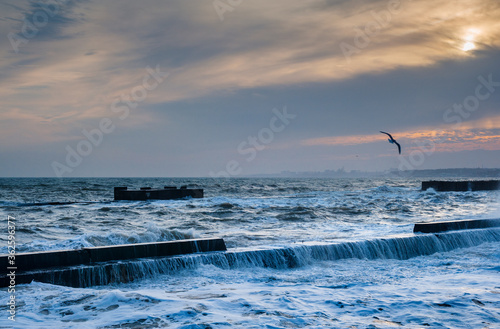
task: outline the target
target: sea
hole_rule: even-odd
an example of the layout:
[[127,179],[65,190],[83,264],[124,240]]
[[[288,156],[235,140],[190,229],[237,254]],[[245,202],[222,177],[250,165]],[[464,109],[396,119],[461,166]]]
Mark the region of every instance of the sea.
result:
[[[421,178],[392,177],[388,178],[58,178],[0,178],[0,254],[7,254],[9,239],[15,239],[15,253],[189,239],[223,238],[228,252],[211,252],[157,259],[137,260],[134,275],[128,281],[96,286],[76,287],[37,282],[15,285],[14,289],[0,288],[0,328],[336,328],[500,328],[500,228],[465,230],[435,234],[413,233],[414,223],[469,219],[500,219],[500,191],[437,192],[432,189],[421,191]],[[113,186],[158,188],[183,185],[204,189],[205,198],[195,199],[140,201],[113,201]],[[15,233],[8,229],[8,217],[15,222]],[[15,308],[8,304],[15,297]]]

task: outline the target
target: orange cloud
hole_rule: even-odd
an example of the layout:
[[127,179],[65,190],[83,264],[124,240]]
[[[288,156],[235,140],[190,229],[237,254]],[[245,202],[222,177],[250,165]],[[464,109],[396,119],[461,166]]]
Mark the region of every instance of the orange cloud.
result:
[[[393,137],[405,145],[407,149],[417,148],[417,143],[424,141],[431,142],[436,147],[436,151],[447,152],[479,149],[490,150],[500,150],[500,116],[496,117],[478,120],[465,123],[456,129],[452,129],[448,126],[430,127],[424,127],[404,132],[392,132]],[[334,136],[302,140],[301,145],[306,146],[331,146],[340,145],[344,146],[374,143],[383,141],[387,138],[379,133],[374,134],[343,136]]]

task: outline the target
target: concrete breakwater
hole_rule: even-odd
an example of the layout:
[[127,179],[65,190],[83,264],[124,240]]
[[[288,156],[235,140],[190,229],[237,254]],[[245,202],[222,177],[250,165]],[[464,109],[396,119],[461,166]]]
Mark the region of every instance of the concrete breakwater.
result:
[[166,186],[162,189],[153,189],[149,187],[143,187],[138,190],[130,190],[126,187],[114,187],[114,201],[123,200],[134,201],[157,200],[166,200],[186,198],[204,198],[204,189],[190,189],[185,186],[178,188],[174,186]]
[[[163,257],[204,252],[221,251],[225,251],[226,247],[223,239],[217,238],[213,239],[195,239],[160,242],[132,244],[85,248],[74,250],[65,250],[27,253],[20,253],[15,255],[16,273],[16,284],[28,283],[39,278],[44,282],[45,273],[67,268],[66,273],[61,277],[62,282],[58,280],[59,284],[65,284],[72,285],[71,282],[78,279],[78,275],[68,275],[73,271],[78,272],[78,269],[70,269],[68,268],[107,262],[119,261],[142,258]],[[0,258],[0,265],[3,270],[8,268],[8,255],[2,255]],[[0,280],[0,287],[5,287],[9,285],[9,278],[2,273]]]
[[[414,232],[427,233],[410,236],[330,244],[310,245],[306,244],[283,248],[241,251],[227,251],[224,241],[220,238],[192,240],[182,240],[86,248],[75,250],[68,250],[26,253],[16,254],[15,284],[21,284],[36,281],[75,287],[85,287],[127,282],[160,274],[174,273],[183,269],[192,269],[204,264],[209,264],[223,268],[256,267],[289,268],[303,266],[319,260],[335,260],[352,258],[371,259],[404,259],[478,245],[485,242],[500,241],[500,219],[479,219],[415,224]],[[0,275],[0,287],[8,287],[11,279],[7,273]],[[0,264],[2,269],[8,268],[8,255],[1,255]]]
[[500,219],[478,219],[474,220],[469,220],[447,221],[441,222],[419,223],[414,224],[414,232],[427,233],[433,233],[458,230],[475,229],[494,227],[500,227]]
[[437,191],[469,191],[492,190],[500,190],[500,180],[484,180],[480,181],[422,181],[422,190],[426,190],[432,188]]
[[77,287],[85,287],[128,282],[145,278],[150,278],[157,275],[178,273],[183,270],[192,270],[204,265],[209,265],[228,270],[242,268],[269,268],[284,269],[301,267],[320,261],[332,261],[355,258],[362,259],[395,259],[404,260],[414,257],[432,254],[438,252],[445,252],[460,248],[466,248],[479,245],[486,242],[500,242],[500,230],[496,228],[489,229],[466,230],[442,233],[424,234],[402,237],[394,237],[361,241],[314,245],[304,244],[294,245],[290,247],[240,251],[236,250],[150,258],[133,259],[121,261],[102,262],[93,264],[33,271],[19,274],[15,278],[21,283],[28,283],[32,280],[49,283]]

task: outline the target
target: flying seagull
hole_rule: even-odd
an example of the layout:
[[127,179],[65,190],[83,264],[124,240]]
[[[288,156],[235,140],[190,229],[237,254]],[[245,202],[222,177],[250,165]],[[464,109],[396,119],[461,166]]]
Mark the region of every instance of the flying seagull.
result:
[[389,136],[391,138],[387,140],[392,144],[396,144],[398,148],[399,154],[401,154],[401,147],[399,143],[391,136],[392,135],[386,132],[380,131],[380,132]]

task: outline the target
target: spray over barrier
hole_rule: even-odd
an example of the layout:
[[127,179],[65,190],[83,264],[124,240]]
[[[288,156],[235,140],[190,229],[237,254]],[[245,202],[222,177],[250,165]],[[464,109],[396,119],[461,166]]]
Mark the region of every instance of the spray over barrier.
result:
[[[203,265],[212,265],[225,269],[256,267],[263,267],[281,269],[286,269],[306,266],[319,261],[334,261],[353,258],[364,259],[398,259],[403,260],[419,256],[450,251],[455,249],[476,246],[486,242],[495,242],[500,241],[500,229],[496,228],[484,229],[466,230],[443,233],[429,234],[420,234],[404,237],[398,237],[352,242],[318,245],[300,245],[291,247],[260,250],[232,251],[216,251],[186,255],[127,260],[114,260],[92,264],[30,271],[18,273],[16,279],[18,283],[28,283],[34,280],[48,283],[78,287],[85,287],[128,282],[163,274],[169,274],[188,269],[194,269]],[[0,280],[4,285],[8,278],[3,276]]]

